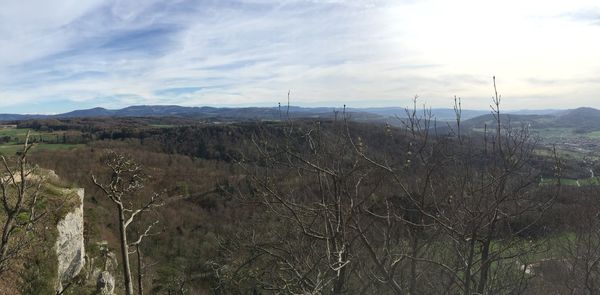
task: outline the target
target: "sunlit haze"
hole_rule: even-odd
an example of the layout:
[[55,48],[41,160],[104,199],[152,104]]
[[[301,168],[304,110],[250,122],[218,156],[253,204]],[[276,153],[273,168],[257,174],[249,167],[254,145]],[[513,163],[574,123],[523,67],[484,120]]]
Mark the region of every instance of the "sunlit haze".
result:
[[273,106],[285,101],[290,89],[292,104],[303,106],[339,106],[345,104],[354,107],[406,106],[415,94],[432,107],[450,107],[455,94],[463,99],[463,108],[487,110],[493,90],[492,76],[496,75],[505,109],[552,109],[582,106],[600,107],[600,5],[598,1],[470,1],[304,0],[122,1],[76,0],[44,1],[26,0],[20,1],[0,0],[0,113],[54,113],[99,106],[109,108],[146,104],[174,104],[188,106]]

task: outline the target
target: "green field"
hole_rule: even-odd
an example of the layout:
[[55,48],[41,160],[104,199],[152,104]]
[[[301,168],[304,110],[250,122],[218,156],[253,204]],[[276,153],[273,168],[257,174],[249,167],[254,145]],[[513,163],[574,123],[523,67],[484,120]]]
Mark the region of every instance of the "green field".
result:
[[583,138],[596,139],[600,139],[600,131],[595,131],[584,133],[578,133],[575,128],[543,128],[539,129],[532,129],[531,133],[542,138],[549,139],[563,138],[567,139],[572,138]]
[[[594,178],[576,179],[561,178],[560,183],[561,185],[572,186],[595,186],[600,185],[600,177],[592,177]],[[557,179],[553,178],[545,178],[547,179],[542,179],[540,182],[541,185],[546,185],[557,184]]]
[[[554,139],[563,138],[567,139],[572,138],[581,138],[600,139],[600,131],[595,131],[584,133],[580,133],[576,132],[576,128],[541,128],[537,129],[531,128],[530,133],[534,136],[546,139]],[[473,128],[472,131],[480,133],[484,133],[484,128]],[[488,128],[487,132],[492,132],[494,131]]]
[[[600,156],[596,153],[585,153],[572,150],[568,149],[559,149],[557,148],[556,152],[558,157],[562,159],[571,160],[581,161],[586,158],[592,160],[600,160]],[[546,148],[540,148],[535,150],[532,152],[536,155],[547,157],[553,157],[553,152]]]
[[569,138],[580,137],[585,134],[579,134],[575,133],[575,129],[573,128],[543,128],[541,129],[535,129],[531,130],[531,134],[538,136],[542,138]]
[[6,137],[11,137],[7,140],[3,140],[0,144],[0,154],[11,155],[22,149],[22,145],[29,130],[30,142],[34,143],[32,150],[33,153],[37,150],[56,150],[77,148],[83,146],[82,144],[70,144],[60,143],[66,132],[42,132],[19,128],[7,128],[5,129],[0,129],[0,139]]
[[63,136],[64,132],[43,132],[35,131],[27,129],[19,128],[8,128],[4,129],[0,129],[0,137],[7,137],[5,136],[11,137],[11,142],[15,143],[24,141],[24,140],[29,130],[30,140],[56,141],[57,135],[59,138]]
[[[39,144],[35,144],[30,151],[34,152],[38,150],[64,150],[71,149],[86,146],[82,144],[52,144],[43,143]],[[12,155],[21,150],[22,150],[23,146],[18,144],[4,144],[0,146],[0,154],[7,155]]]
[[584,134],[589,138],[600,138],[600,131],[595,131],[591,132]]
[[157,128],[172,128],[176,127],[176,125],[162,124],[151,124],[150,127]]

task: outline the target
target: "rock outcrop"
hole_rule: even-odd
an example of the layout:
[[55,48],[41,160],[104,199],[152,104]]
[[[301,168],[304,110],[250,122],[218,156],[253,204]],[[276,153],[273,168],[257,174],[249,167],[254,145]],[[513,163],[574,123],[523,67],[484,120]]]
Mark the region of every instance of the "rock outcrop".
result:
[[115,280],[111,273],[107,271],[102,271],[99,275],[97,279],[96,286],[97,293],[101,295],[113,295],[114,293],[115,284]]
[[85,262],[84,231],[83,206],[84,189],[80,188],[79,189],[65,189],[65,193],[72,193],[74,190],[79,198],[79,205],[71,211],[66,214],[63,219],[59,221],[57,226],[58,234],[56,242],[56,251],[58,262],[57,293],[62,291],[64,286],[72,281],[75,276],[77,276],[84,266]]
[[96,292],[93,294],[108,295],[113,295],[115,287],[115,279],[113,274],[117,272],[118,262],[115,253],[110,250],[106,241],[101,241],[92,246],[86,258],[85,272],[86,276],[85,281],[87,286],[95,286]]

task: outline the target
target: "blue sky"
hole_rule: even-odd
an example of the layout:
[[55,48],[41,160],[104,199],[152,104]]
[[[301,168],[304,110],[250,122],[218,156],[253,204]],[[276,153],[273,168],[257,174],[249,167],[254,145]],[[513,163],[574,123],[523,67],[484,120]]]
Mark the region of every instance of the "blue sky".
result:
[[464,108],[483,109],[488,107],[492,90],[491,77],[496,74],[506,109],[545,108],[566,108],[578,106],[600,106],[600,4],[585,0],[567,1],[507,0],[503,1],[445,0],[205,0],[189,1],[55,0],[0,0],[0,113],[55,113],[98,106],[114,108],[143,104],[175,104],[191,106],[274,106],[286,100],[287,92],[292,91],[292,104],[306,106],[406,106],[415,94],[432,107],[450,107],[454,95],[462,97]]

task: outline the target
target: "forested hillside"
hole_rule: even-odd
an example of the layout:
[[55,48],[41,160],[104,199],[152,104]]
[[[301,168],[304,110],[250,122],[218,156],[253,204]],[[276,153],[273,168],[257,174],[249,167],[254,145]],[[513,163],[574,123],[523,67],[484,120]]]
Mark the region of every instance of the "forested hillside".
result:
[[[31,161],[60,175],[64,181],[87,190],[84,207],[86,247],[93,254],[106,245],[111,253],[119,253],[119,225],[112,201],[91,181],[91,174],[108,181],[112,172],[105,164],[108,151],[118,153],[141,165],[146,181],[128,197],[127,206],[142,206],[155,192],[164,202],[142,214],[129,226],[130,241],[143,236],[135,253],[140,253],[140,269],[136,268],[136,254],[130,255],[136,291],[140,282],[146,294],[275,294],[279,293],[372,294],[545,294],[552,291],[583,293],[598,291],[600,280],[594,263],[600,256],[600,247],[597,243],[596,185],[592,183],[576,186],[563,183],[562,176],[572,168],[556,153],[538,153],[539,146],[527,129],[511,127],[495,112],[493,126],[481,133],[441,132],[430,118],[415,113],[397,126],[353,122],[342,114],[335,120],[296,119],[283,121],[212,124],[169,118],[75,119],[20,121],[18,127],[35,129]],[[34,144],[59,145],[73,142],[80,145],[56,149],[36,148]],[[122,270],[115,268],[116,293],[123,292]],[[143,235],[150,225],[151,235]]]

